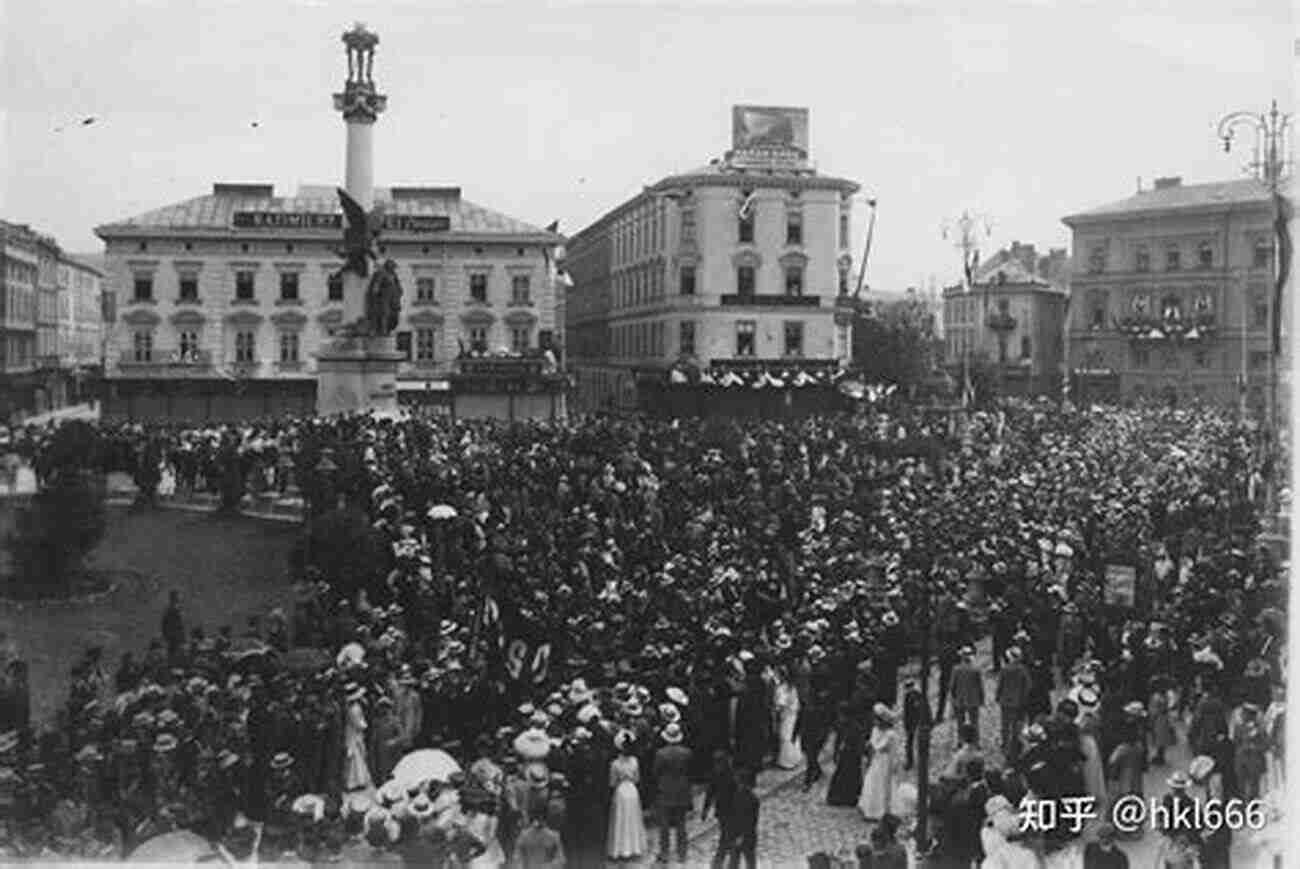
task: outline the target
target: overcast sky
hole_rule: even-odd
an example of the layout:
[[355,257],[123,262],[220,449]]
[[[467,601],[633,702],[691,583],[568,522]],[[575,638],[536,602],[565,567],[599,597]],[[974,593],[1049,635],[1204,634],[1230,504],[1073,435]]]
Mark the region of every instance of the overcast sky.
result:
[[861,181],[855,250],[864,238],[867,193],[880,201],[867,282],[884,291],[958,276],[960,261],[939,227],[966,208],[993,218],[992,248],[1018,240],[1045,247],[1068,243],[1061,216],[1133,194],[1138,178],[1180,174],[1188,182],[1236,178],[1248,150],[1224,156],[1213,133],[1218,116],[1235,109],[1263,109],[1274,96],[1289,109],[1294,90],[1293,0],[1242,0],[1232,3],[1138,0],[827,3],[537,3],[431,2],[48,0],[0,0],[5,82],[0,90],[0,215],[51,232],[71,251],[101,251],[93,226],[208,192],[214,180],[273,182],[284,193],[306,183],[342,183],[344,127],[330,100],[346,75],[340,33],[358,19],[380,34],[374,77],[390,100],[375,132],[376,183],[458,184],[470,200],[541,226],[557,218],[571,234],[661,176],[702,165],[728,149],[732,103],[808,106],[811,152],[819,170]]

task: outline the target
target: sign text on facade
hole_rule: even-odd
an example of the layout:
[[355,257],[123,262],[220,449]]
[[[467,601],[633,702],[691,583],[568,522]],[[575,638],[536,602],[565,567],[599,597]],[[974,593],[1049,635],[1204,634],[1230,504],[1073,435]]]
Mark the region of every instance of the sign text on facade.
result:
[[[340,230],[342,226],[342,214],[336,213],[246,212],[234,212],[232,223],[235,228],[310,229],[323,229]],[[390,215],[384,217],[383,230],[399,232],[437,232],[450,230],[450,218],[443,215]]]

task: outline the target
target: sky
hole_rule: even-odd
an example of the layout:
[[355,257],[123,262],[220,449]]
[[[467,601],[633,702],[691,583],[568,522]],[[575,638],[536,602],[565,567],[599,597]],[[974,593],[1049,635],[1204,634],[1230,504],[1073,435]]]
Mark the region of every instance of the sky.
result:
[[375,184],[455,185],[474,202],[540,226],[559,218],[562,232],[574,233],[657,179],[703,165],[728,150],[732,104],[805,105],[810,111],[810,150],[818,171],[859,181],[854,252],[864,245],[868,195],[879,202],[866,283],[883,292],[958,280],[961,257],[940,230],[965,210],[988,218],[987,252],[1017,240],[1044,248],[1069,245],[1062,216],[1129,196],[1157,176],[1181,175],[1186,183],[1238,177],[1250,147],[1224,155],[1214,128],[1226,112],[1293,106],[1296,65],[1294,0],[1242,0],[1234,3],[1034,0],[827,2],[560,3],[147,0],[0,0],[4,80],[0,99],[0,216],[53,233],[70,252],[103,251],[92,227],[210,192],[213,181],[265,182],[288,194],[304,183],[342,183],[345,129],[330,100],[347,73],[340,33],[359,20],[380,35],[373,76],[390,101],[375,130]]

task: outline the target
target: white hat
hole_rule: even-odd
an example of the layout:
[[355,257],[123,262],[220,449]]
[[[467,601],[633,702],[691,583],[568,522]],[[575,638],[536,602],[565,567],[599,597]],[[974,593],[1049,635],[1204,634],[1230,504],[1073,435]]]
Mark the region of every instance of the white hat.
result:
[[685,692],[680,688],[674,686],[666,689],[665,693],[669,701],[679,706],[683,706],[688,705],[689,701]]
[[669,723],[661,732],[661,736],[668,744],[676,744],[681,742],[684,737],[680,726],[676,723]]

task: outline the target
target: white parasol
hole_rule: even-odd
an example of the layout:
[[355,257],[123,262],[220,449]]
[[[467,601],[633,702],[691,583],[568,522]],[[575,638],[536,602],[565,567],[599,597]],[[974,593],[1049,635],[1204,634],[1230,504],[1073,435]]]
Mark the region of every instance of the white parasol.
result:
[[148,840],[135,849],[128,858],[128,862],[161,863],[176,865],[189,865],[213,862],[221,858],[219,853],[206,839],[190,831],[181,830],[164,834]]
[[447,782],[452,775],[461,771],[460,765],[446,752],[439,749],[419,749],[408,754],[401,759],[394,768],[391,778],[406,788],[422,785],[430,781]]

